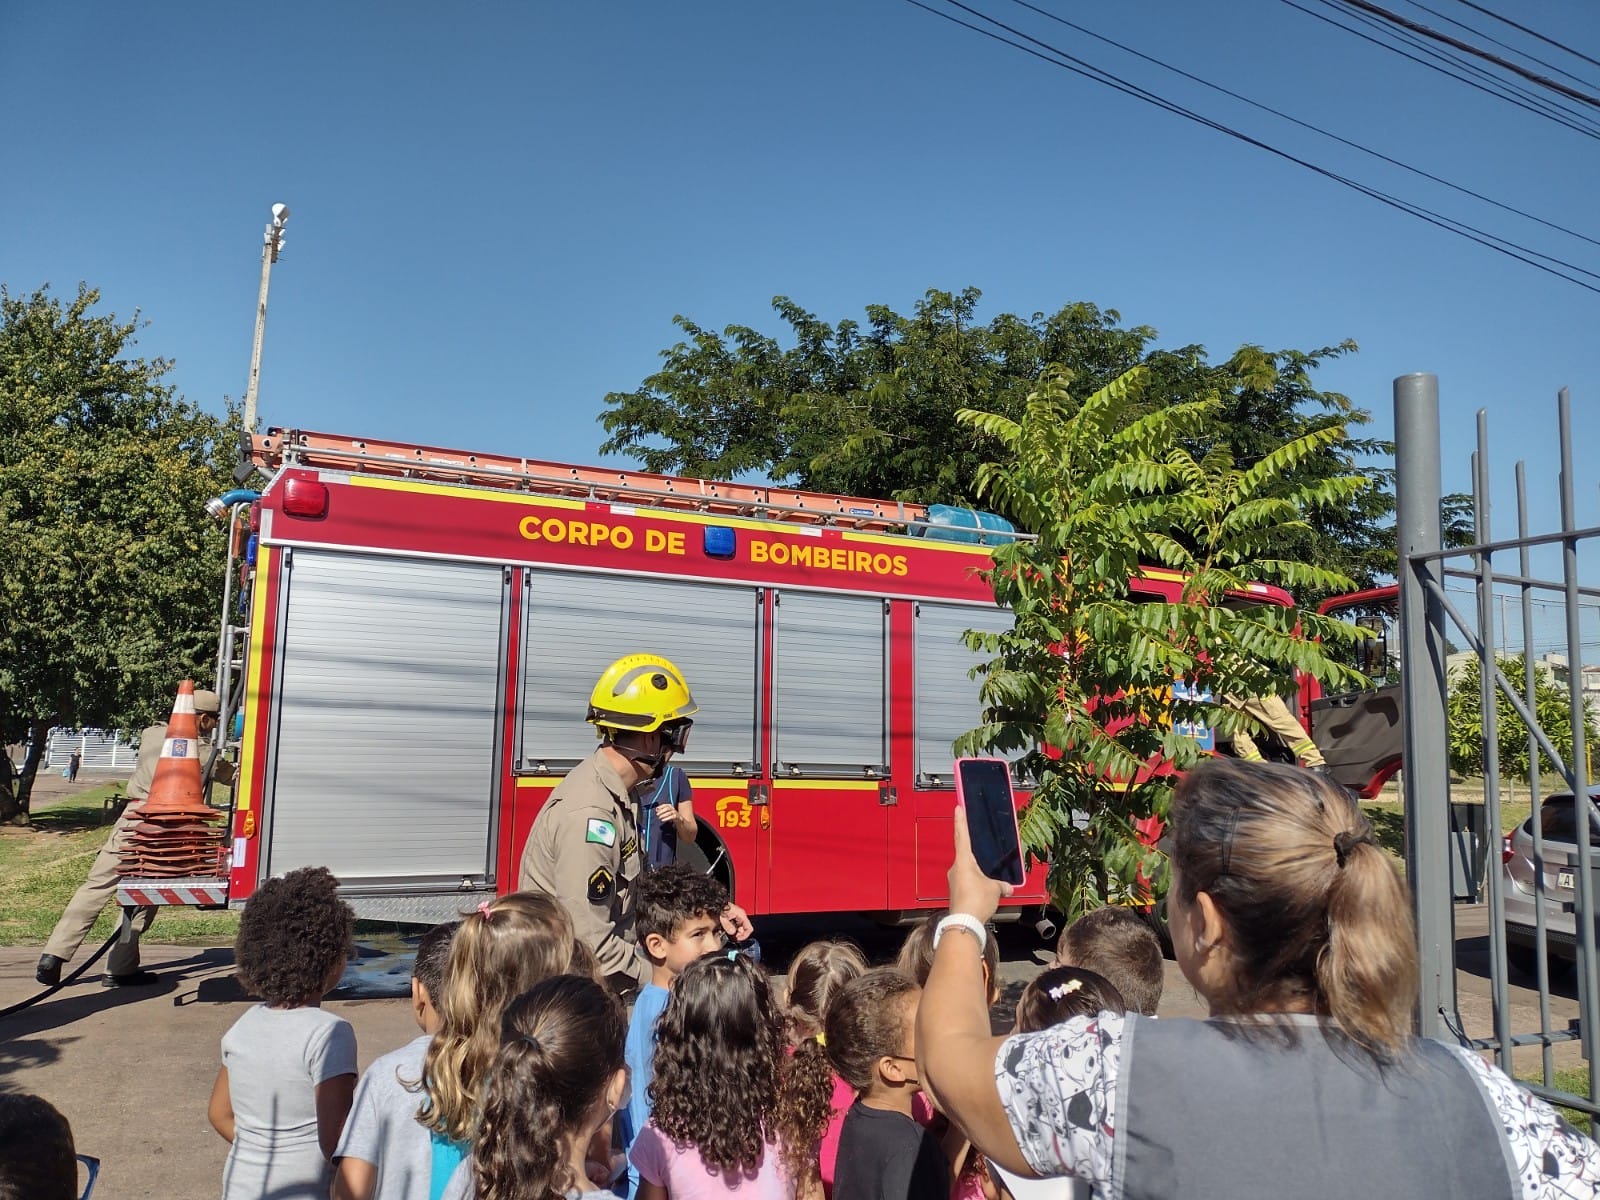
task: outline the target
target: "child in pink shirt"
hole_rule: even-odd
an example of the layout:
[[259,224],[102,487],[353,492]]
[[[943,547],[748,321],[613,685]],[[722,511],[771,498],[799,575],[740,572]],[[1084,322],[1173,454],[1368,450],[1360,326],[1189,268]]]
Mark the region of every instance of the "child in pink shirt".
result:
[[637,1200],[792,1200],[820,1196],[815,1147],[827,1118],[826,1097],[795,1090],[785,1045],[783,1022],[762,967],[742,954],[732,952],[707,956],[688,965],[675,981],[657,1027],[651,1116],[629,1153],[640,1178]]

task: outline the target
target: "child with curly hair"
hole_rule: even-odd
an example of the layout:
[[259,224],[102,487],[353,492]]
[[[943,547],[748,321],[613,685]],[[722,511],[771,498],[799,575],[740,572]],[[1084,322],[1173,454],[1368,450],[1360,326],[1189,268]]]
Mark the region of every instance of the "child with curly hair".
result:
[[442,1200],[619,1200],[614,1194],[593,1184],[590,1152],[595,1143],[608,1144],[611,1118],[625,1101],[628,1074],[623,1059],[624,1029],[622,1007],[606,985],[589,976],[560,975],[537,984],[509,1004],[499,1025],[496,1066],[486,1085],[470,1155],[451,1177]]
[[869,970],[863,951],[848,940],[823,940],[808,944],[790,961],[786,1013],[786,1031],[793,1058],[789,1066],[794,1093],[810,1093],[813,1103],[820,1103],[820,1097],[826,1096],[830,1114],[820,1140],[818,1168],[825,1197],[831,1197],[843,1119],[856,1098],[856,1090],[833,1070],[825,1051],[824,1023],[830,1003],[845,985]]
[[763,968],[742,954],[733,952],[701,958],[687,965],[674,983],[658,1027],[650,1121],[638,1135],[629,1157],[642,1180],[635,1200],[724,1200],[730,1193],[744,1200],[785,1200],[821,1192],[816,1173],[816,1145],[827,1119],[826,1095],[809,1104],[786,1086],[787,1057],[783,1021]]
[[437,1200],[468,1151],[480,1104],[500,1050],[502,1016],[512,1000],[530,988],[557,975],[591,970],[593,958],[578,958],[572,922],[560,902],[545,894],[520,892],[484,902],[466,916],[453,937],[439,1001],[440,1024],[423,1059],[419,1120],[431,1134],[431,1152],[428,1200]]
[[833,1200],[950,1200],[952,1179],[947,1156],[932,1132],[913,1118],[913,1099],[922,1091],[916,1059],[915,1022],[921,990],[912,978],[892,967],[869,971],[845,986],[828,1009],[825,1032],[827,1054],[835,1068],[860,1095],[848,1112],[841,1131]]
[[[651,1111],[649,1086],[653,1077],[657,1022],[668,1001],[670,986],[688,964],[722,947],[720,916],[729,899],[721,883],[683,863],[672,863],[648,872],[635,882],[635,931],[639,946],[651,965],[650,980],[636,996],[627,1034],[625,1056],[630,1073],[631,1093],[622,1125],[621,1146],[625,1153],[649,1120]],[[638,1189],[637,1169],[628,1168],[631,1191]]]
[[352,950],[353,911],[338,897],[336,878],[323,867],[299,869],[261,884],[246,903],[235,945],[236,970],[243,987],[265,1001],[247,1011],[221,1039],[222,1060],[207,1112],[212,1125],[231,1146],[224,1171],[223,1200],[251,1200],[270,1195],[276,1200],[322,1200],[329,1194],[332,1158],[350,1108],[356,1079],[356,1042],[351,1024],[319,1008],[323,996],[337,985]]

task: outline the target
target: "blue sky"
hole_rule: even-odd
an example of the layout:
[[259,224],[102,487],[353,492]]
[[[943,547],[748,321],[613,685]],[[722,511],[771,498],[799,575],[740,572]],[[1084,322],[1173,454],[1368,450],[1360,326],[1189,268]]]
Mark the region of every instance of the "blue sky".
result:
[[[245,389],[263,225],[271,202],[291,205],[287,247],[275,271],[259,399],[265,423],[584,462],[596,461],[603,394],[636,386],[674,337],[671,316],[778,329],[768,302],[781,293],[833,321],[880,301],[906,311],[927,287],[984,289],[984,316],[1088,300],[1159,329],[1163,344],[1203,343],[1219,358],[1243,342],[1308,348],[1354,337],[1362,353],[1323,371],[1321,385],[1348,392],[1388,433],[1393,376],[1436,371],[1443,387],[1446,489],[1465,489],[1474,410],[1490,409],[1500,531],[1509,529],[1511,462],[1528,459],[1541,528],[1555,522],[1554,391],[1573,387],[1580,449],[1600,443],[1600,296],[1486,251],[1256,151],[968,33],[897,0],[688,0],[675,4],[80,3],[0,6],[0,97],[7,113],[6,185],[0,189],[0,277],[15,294],[90,281],[119,315],[143,310],[142,353],[175,359],[173,380],[189,399],[212,408]],[[1273,0],[1039,1],[1094,30],[1520,208],[1600,238],[1597,144],[1374,48]],[[1330,167],[1600,271],[1600,251],[1398,173],[1037,19],[1007,0],[980,0],[980,6],[1146,86]],[[1576,0],[1490,1],[1497,9],[1600,58],[1600,10]],[[1580,452],[1581,520],[1600,524],[1599,469]],[[1509,39],[1519,36],[1447,0],[1430,5]],[[1600,86],[1600,70],[1528,42],[1535,51]]]

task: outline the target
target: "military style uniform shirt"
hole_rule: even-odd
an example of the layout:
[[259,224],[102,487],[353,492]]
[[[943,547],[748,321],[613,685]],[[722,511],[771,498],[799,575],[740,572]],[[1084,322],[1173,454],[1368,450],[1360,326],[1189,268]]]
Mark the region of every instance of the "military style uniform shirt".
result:
[[534,821],[521,858],[518,889],[542,892],[558,900],[567,909],[578,937],[593,950],[604,973],[620,988],[638,987],[648,978],[648,964],[637,952],[633,921],[633,885],[643,872],[635,806],[621,778],[601,748],[577,766],[556,787]]

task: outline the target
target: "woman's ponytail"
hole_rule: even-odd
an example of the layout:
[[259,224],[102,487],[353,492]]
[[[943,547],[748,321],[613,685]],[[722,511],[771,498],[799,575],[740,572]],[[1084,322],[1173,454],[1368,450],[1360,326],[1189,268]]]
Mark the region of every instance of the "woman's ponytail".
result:
[[1371,839],[1371,828],[1363,814],[1354,813],[1362,829],[1344,850],[1335,849],[1333,878],[1328,890],[1327,920],[1328,938],[1316,962],[1317,982],[1329,1012],[1345,1032],[1375,1053],[1393,1056],[1403,1046],[1412,1029],[1412,1010],[1419,980],[1412,910],[1405,888],[1388,856]]
[[1307,1009],[1333,1018],[1348,1037],[1379,1058],[1391,1058],[1405,1050],[1418,979],[1417,952],[1408,890],[1353,797],[1320,774],[1298,768],[1215,759],[1188,773],[1174,796],[1171,858],[1179,897],[1188,905],[1201,891],[1210,896],[1227,923],[1230,972],[1220,991],[1207,997],[1213,1012],[1269,1021],[1274,1013]]

